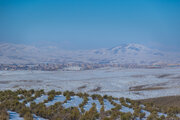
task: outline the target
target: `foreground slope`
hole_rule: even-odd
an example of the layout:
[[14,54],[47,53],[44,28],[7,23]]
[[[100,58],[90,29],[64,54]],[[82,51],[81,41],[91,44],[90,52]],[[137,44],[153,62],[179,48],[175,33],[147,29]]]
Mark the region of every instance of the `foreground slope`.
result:
[[178,117],[180,112],[180,108],[175,108],[166,109],[156,106],[151,103],[141,103],[141,102],[123,98],[117,98],[110,96],[105,95],[103,96],[97,94],[89,95],[85,93],[76,93],[68,91],[63,92],[57,91],[52,90],[48,92],[44,92],[44,90],[35,91],[32,89],[28,91],[20,89],[16,91],[5,90],[7,91],[0,91],[0,119],[5,120],[45,120],[100,120],[98,119],[105,120],[117,120],[115,119],[124,120],[150,120],[154,119],[158,120],[173,119],[179,119]]

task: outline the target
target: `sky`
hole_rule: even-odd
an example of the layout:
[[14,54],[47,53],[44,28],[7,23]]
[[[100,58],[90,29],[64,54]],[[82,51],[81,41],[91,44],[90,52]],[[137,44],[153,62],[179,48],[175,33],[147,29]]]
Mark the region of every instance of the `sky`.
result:
[[64,49],[85,49],[108,48],[122,44],[135,43],[144,45],[153,48],[158,48],[162,50],[180,52],[180,0],[0,0],[0,42],[3,43],[5,42],[12,43],[34,45],[54,45]]

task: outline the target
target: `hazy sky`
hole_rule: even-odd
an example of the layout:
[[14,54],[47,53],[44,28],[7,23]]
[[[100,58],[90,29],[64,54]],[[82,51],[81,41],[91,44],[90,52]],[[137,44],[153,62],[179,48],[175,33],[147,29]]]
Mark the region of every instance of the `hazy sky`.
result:
[[171,51],[180,51],[180,0],[0,0],[0,42],[7,42],[29,44],[56,45],[66,49],[84,49],[107,48],[126,43],[136,43],[143,44],[150,47],[153,47]]

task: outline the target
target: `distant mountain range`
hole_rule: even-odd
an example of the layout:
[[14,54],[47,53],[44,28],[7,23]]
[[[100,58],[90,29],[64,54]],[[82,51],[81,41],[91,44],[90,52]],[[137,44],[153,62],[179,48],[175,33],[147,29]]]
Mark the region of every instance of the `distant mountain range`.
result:
[[169,53],[157,50],[158,49],[151,49],[139,44],[130,44],[122,45],[107,49],[105,48],[101,49],[89,50],[81,50],[73,51],[61,50],[55,47],[43,47],[39,48],[32,46],[22,45],[18,44],[2,43],[0,45],[0,64],[28,64],[49,63],[88,63],[109,64],[137,64],[142,65],[163,64],[175,64],[180,63],[180,54],[176,53]]

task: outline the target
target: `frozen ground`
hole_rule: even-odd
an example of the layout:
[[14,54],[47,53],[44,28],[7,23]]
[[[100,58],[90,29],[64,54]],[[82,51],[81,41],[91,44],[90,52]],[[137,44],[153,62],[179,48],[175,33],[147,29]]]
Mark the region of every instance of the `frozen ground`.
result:
[[21,116],[17,113],[12,111],[7,111],[9,115],[9,120],[24,120],[24,118],[20,117]]
[[86,92],[90,94],[99,93],[97,94],[105,95],[103,94],[111,95],[115,97],[127,97],[133,99],[140,99],[156,97],[163,96],[176,95],[180,95],[180,68],[174,68],[152,69],[131,69],[109,68],[105,68],[101,69],[92,70],[78,71],[0,71],[0,90],[12,89],[12,90],[21,88],[24,89],[43,89],[47,91],[54,89],[59,91],[64,91],[66,90],[78,92]]

